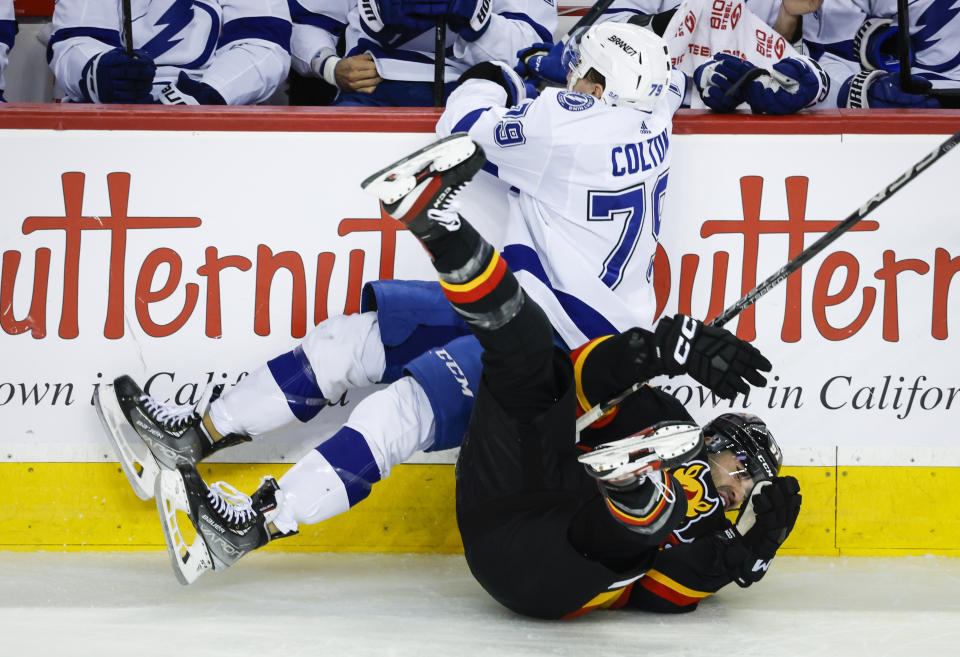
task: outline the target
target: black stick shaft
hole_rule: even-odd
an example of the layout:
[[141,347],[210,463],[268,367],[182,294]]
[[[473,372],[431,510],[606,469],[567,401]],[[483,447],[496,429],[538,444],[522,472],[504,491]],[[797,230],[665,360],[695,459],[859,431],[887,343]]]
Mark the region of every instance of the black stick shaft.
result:
[[445,94],[445,55],[446,25],[444,17],[438,17],[435,32],[435,56],[434,79],[434,107],[443,107]]
[[613,0],[598,0],[571,28],[567,33],[570,34],[582,27],[590,27],[606,10],[612,4]]
[[[721,327],[734,318],[811,259],[817,255],[866,216],[953,148],[960,142],[960,131],[950,137],[903,174],[809,246],[769,277],[711,321],[709,325]],[[576,427],[578,432],[583,430],[611,408],[621,402],[641,387],[646,382],[638,382],[609,401],[592,408],[577,420]]]
[[132,17],[131,0],[122,0],[122,15],[124,38],[124,43],[126,54],[132,57],[134,49],[133,45],[132,22]]

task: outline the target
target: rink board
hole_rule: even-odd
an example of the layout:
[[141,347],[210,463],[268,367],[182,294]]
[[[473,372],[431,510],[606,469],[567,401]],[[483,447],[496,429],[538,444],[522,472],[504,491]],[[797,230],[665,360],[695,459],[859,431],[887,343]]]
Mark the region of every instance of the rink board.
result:
[[[378,278],[432,278],[432,270],[412,237],[392,227],[357,184],[372,169],[428,141],[437,113],[432,110],[344,111],[322,108],[100,108],[12,105],[1,114],[0,227],[3,272],[0,391],[0,476],[15,482],[0,513],[0,549],[150,548],[160,546],[154,511],[130,496],[89,404],[92,392],[122,371],[154,384],[150,394],[185,402],[208,381],[233,383],[246,371],[296,344],[308,328],[328,315],[356,310],[360,284]],[[960,216],[946,190],[960,180],[960,158],[953,152],[727,328],[756,343],[776,366],[769,385],[734,405],[718,403],[687,379],[661,381],[700,422],[729,409],[757,412],[770,423],[804,489],[806,510],[787,548],[803,554],[948,553],[960,549],[960,531],[948,505],[929,501],[953,498],[960,451],[955,445],[960,388],[956,367],[960,306]],[[663,311],[711,317],[881,189],[960,126],[958,112],[898,113],[837,111],[806,118],[720,117],[688,111],[678,116],[656,287]],[[330,550],[459,551],[452,511],[452,453],[415,456],[351,513],[309,529],[277,549]],[[340,426],[365,391],[352,392],[309,423],[217,455],[210,474],[250,491],[257,486],[253,472],[277,474]],[[500,183],[484,176],[465,193],[464,212],[496,243],[506,207]]]
[[[789,467],[783,471],[799,478],[804,499],[802,512],[795,529],[781,551],[788,554],[823,555],[960,554],[960,517],[946,509],[951,505],[935,503],[960,486],[960,468],[845,467],[841,468]],[[0,509],[0,550],[159,550],[165,547],[154,503],[136,499],[116,464],[0,463],[0,474],[7,487],[7,501]],[[300,534],[271,545],[266,549],[286,551],[462,552],[454,508],[454,467],[441,464],[407,464],[396,467],[390,477],[378,484],[371,496],[346,513],[319,524],[302,527]],[[206,481],[227,480],[242,490],[254,490],[265,473],[279,477],[290,466],[243,464],[204,464],[200,470]]]

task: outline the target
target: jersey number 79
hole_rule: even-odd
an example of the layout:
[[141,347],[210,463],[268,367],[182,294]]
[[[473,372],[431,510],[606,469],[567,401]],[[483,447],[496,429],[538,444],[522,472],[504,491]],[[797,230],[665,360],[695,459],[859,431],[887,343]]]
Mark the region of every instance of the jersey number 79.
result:
[[[622,218],[623,224],[619,240],[605,259],[600,277],[603,283],[612,289],[616,288],[623,279],[624,273],[640,239],[645,219],[646,205],[646,181],[620,191],[588,191],[588,221],[614,221]],[[661,226],[661,216],[667,186],[669,169],[660,174],[653,187],[652,200],[652,223],[651,230],[654,241],[658,243]],[[650,257],[646,272],[647,281],[651,281],[655,251]]]

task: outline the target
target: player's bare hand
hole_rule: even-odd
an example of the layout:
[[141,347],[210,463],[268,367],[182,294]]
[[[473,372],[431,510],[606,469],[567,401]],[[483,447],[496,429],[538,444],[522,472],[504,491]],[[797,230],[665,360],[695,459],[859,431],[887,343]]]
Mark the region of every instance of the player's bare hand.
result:
[[823,0],[782,0],[782,10],[792,16],[798,16],[804,14],[811,13],[818,10],[823,5]]
[[372,56],[368,52],[364,54],[343,58],[336,65],[334,73],[338,88],[344,91],[353,92],[372,93],[382,80],[378,73]]

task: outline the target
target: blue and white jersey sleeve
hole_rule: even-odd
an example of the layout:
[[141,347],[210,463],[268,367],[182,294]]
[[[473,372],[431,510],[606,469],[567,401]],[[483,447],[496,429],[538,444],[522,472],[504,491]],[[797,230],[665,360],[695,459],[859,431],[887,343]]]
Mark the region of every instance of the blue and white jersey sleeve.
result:
[[288,0],[293,26],[290,48],[293,68],[302,75],[319,75],[324,62],[328,57],[336,55],[337,42],[346,30],[350,8],[357,5],[356,0]]
[[4,72],[8,62],[8,54],[14,43],[14,39],[17,31],[17,27],[14,13],[13,0],[0,0],[0,95],[4,91],[5,85]]
[[[290,69],[290,41],[292,28],[286,0],[221,0],[223,25],[213,57],[206,65],[199,68],[201,81],[212,86],[232,105],[243,105],[259,103],[269,98],[286,78]],[[181,69],[191,69],[191,64],[181,64]]]
[[858,58],[854,50],[854,38],[859,28],[868,16],[870,8],[867,0],[832,0],[829,4],[825,3],[819,10],[803,16],[803,41],[806,54],[819,61],[824,53],[830,53],[838,58],[853,62],[857,62]]
[[541,42],[552,43],[557,26],[557,13],[555,0],[494,0],[494,11],[487,29],[475,40],[470,40],[458,35],[453,45],[453,55],[468,68],[473,65],[485,61],[497,60],[505,62],[515,62],[517,52],[535,43]]
[[[289,10],[285,0],[132,0],[133,47],[147,53],[158,67],[154,82],[155,98],[166,83],[175,81],[182,70],[216,89],[228,104],[242,105],[260,102],[271,96],[289,72],[291,27]],[[52,23],[53,31],[48,47],[48,61],[67,100],[79,101],[84,98],[78,84],[84,67],[96,55],[121,46],[121,3],[117,1],[60,0],[56,5]]]

